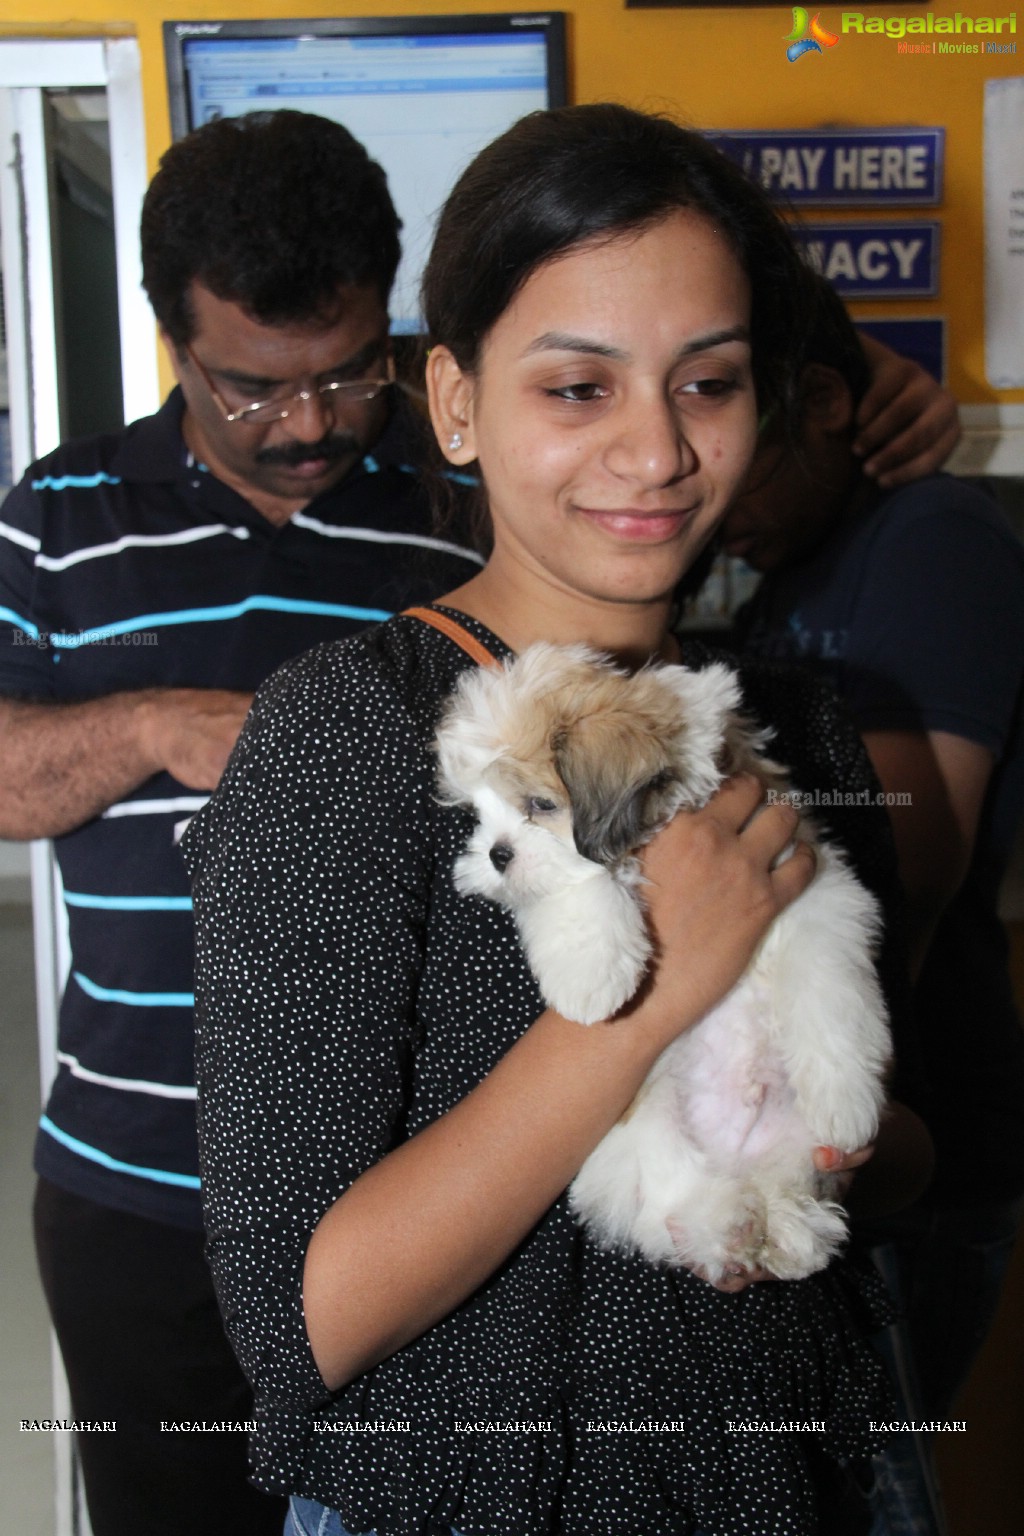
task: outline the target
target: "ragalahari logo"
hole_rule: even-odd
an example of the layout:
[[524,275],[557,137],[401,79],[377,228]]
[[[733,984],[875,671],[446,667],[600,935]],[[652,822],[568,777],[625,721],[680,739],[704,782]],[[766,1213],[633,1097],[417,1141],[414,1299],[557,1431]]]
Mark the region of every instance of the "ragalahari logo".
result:
[[793,64],[806,53],[811,51],[821,53],[823,48],[831,48],[839,42],[838,35],[830,33],[821,26],[818,12],[811,20],[807,10],[801,7],[793,7],[793,29],[785,40],[790,45],[786,51],[787,59]]

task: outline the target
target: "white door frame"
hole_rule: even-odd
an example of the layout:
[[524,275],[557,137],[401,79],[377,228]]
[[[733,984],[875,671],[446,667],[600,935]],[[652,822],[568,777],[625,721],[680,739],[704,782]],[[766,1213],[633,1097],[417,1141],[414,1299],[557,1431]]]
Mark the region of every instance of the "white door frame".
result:
[[[44,111],[45,89],[105,87],[108,104],[124,413],[126,421],[151,412],[159,405],[156,331],[142,288],[138,233],[139,215],[146,184],[145,129],[138,44],[134,38],[60,40],[22,39],[0,40],[0,217],[9,375],[12,466],[16,482],[32,461],[56,446],[60,440],[57,335]],[[51,843],[32,844],[32,874],[41,1094],[44,1101],[56,1069],[57,1014],[69,962],[64,908]],[[76,1476],[72,1436],[54,1436],[56,1467],[56,1536],[88,1536],[89,1524]],[[60,1353],[53,1347],[54,1415],[59,1418],[72,1417]]]
[[[138,232],[140,206],[146,187],[145,132],[138,44],[133,38],[76,41],[0,40],[0,189],[11,392],[12,459],[16,479],[33,459],[55,447],[59,440],[52,257],[42,98],[44,88],[105,86],[108,103],[124,407],[126,421],[151,412],[160,403],[155,325],[142,288]],[[20,380],[29,380],[29,395],[19,388]]]

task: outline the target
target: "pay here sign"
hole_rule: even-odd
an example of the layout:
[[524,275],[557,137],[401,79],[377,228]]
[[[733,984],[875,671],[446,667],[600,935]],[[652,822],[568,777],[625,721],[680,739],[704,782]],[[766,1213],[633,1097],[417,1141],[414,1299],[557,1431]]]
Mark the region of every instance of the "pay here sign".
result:
[[941,128],[888,128],[856,130],[846,129],[726,131],[712,135],[719,148],[768,191],[793,204],[862,207],[933,206],[941,202],[944,134]]

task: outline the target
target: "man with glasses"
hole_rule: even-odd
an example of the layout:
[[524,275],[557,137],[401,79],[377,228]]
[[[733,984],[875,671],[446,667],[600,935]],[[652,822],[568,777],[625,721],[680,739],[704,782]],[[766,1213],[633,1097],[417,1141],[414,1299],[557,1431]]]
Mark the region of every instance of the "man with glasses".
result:
[[[345,129],[313,116],[287,112],[213,122],[170,149],[146,197],[142,223],[144,279],[179,386],[158,413],[108,437],[69,443],[35,466],[0,511],[0,781],[0,836],[54,838],[64,883],[73,959],[61,1015],[58,1074],[37,1135],[37,1251],[78,1421],[117,1422],[115,1433],[81,1432],[79,1444],[94,1536],[254,1536],[282,1530],[284,1506],[247,1485],[245,1424],[252,1400],[225,1337],[202,1251],[192,1052],[193,943],[188,885],[175,842],[182,824],[216,785],[256,687],[283,659],[464,582],[480,562],[432,532],[425,497],[411,466],[422,458],[414,417],[392,382],[387,300],[399,257],[398,224],[383,173]],[[312,940],[310,964],[331,951],[328,933]]]

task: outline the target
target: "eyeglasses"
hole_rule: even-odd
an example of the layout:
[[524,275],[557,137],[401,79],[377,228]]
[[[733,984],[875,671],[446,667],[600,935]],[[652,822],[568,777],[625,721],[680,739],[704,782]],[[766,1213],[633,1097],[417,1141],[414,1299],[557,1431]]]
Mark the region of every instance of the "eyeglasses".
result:
[[329,381],[308,390],[298,390],[289,395],[251,403],[231,411],[209,374],[190,346],[186,344],[184,349],[203,381],[226,422],[271,422],[285,419],[296,409],[295,402],[305,403],[317,396],[335,410],[340,405],[368,402],[376,398],[395,382],[393,358],[387,357],[387,377]]

